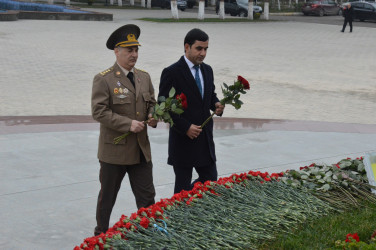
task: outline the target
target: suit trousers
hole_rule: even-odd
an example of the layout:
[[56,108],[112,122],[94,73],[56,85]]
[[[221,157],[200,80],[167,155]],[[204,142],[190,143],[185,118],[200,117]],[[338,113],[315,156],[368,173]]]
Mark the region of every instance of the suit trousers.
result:
[[[214,162],[210,164],[209,165],[197,167],[189,166],[178,166],[174,165],[173,167],[175,175],[175,181],[174,194],[179,193],[183,190],[187,191],[191,190],[196,182],[201,182],[203,183],[209,180],[212,181],[217,181],[218,175],[216,165],[216,163]],[[194,167],[199,176],[193,183],[192,181],[192,172]]]
[[153,182],[152,169],[152,163],[151,161],[147,163],[145,162],[133,165],[116,165],[103,162],[100,162],[100,170],[99,179],[101,184],[101,188],[98,197],[96,215],[97,225],[94,231],[95,236],[103,232],[104,233],[108,230],[111,213],[117,197],[118,192],[121,186],[121,183],[126,173],[128,173],[130,183],[132,191],[135,197],[137,208],[147,207],[155,203],[154,196],[155,198],[155,190]]
[[351,19],[347,19],[345,18],[343,26],[342,32],[344,32],[348,22],[350,27],[350,32],[352,32],[352,28],[353,28],[352,24],[352,20]]

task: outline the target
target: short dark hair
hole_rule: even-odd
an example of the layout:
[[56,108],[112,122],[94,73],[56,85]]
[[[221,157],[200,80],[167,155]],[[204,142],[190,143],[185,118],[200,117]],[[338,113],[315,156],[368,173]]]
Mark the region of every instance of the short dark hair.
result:
[[190,30],[185,37],[184,41],[184,45],[187,44],[189,44],[191,47],[195,42],[196,40],[205,42],[209,40],[209,36],[203,31],[197,28],[193,28],[195,29]]

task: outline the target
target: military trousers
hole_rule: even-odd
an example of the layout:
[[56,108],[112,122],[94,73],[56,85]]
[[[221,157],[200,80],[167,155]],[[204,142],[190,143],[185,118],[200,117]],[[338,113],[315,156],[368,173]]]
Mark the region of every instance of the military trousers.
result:
[[137,208],[147,207],[155,203],[155,190],[153,182],[152,168],[153,166],[151,161],[149,162],[145,162],[133,165],[116,165],[103,162],[100,162],[100,169],[99,178],[101,185],[98,197],[96,214],[97,226],[95,227],[94,234],[98,235],[107,231],[109,227],[110,216],[116,200],[118,192],[121,186],[122,181],[125,175],[128,174],[129,179],[132,191],[135,197]]

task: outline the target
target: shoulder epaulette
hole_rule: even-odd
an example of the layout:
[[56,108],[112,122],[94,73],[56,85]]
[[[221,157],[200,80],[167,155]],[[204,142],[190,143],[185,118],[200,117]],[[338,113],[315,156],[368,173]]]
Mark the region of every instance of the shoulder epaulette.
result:
[[100,74],[103,76],[104,76],[113,70],[113,67],[109,68],[108,69],[101,72]]
[[140,69],[137,68],[137,70],[145,73],[149,73],[145,71],[146,70]]

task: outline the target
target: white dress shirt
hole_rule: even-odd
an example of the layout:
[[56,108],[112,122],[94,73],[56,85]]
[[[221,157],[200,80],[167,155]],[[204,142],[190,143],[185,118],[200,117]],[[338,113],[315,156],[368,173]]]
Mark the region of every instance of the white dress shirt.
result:
[[[195,66],[184,54],[184,58],[192,74],[194,79],[195,79],[196,69],[193,67]],[[204,92],[204,80],[201,72],[201,68],[200,67],[199,74],[201,84],[202,92],[203,94]]]

